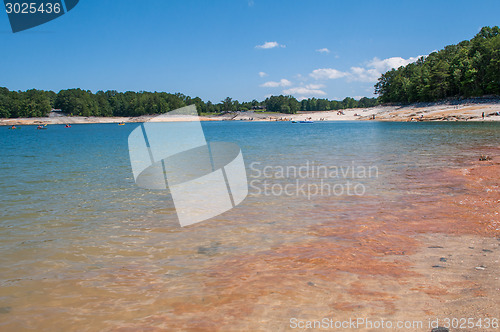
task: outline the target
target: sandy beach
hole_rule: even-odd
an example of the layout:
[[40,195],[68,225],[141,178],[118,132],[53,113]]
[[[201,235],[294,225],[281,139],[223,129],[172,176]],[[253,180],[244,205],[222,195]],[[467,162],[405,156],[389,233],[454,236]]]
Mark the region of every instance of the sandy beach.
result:
[[[285,114],[262,114],[251,112],[241,112],[235,116],[231,117],[232,120],[248,120],[253,118],[254,121],[260,120],[273,121],[281,119],[291,119],[297,121],[309,120],[314,121],[344,121],[367,120],[392,121],[483,121],[482,115],[483,111],[485,115],[484,121],[500,121],[500,107],[500,100],[490,99],[492,100],[469,100],[450,102],[428,103],[421,103],[402,106],[380,106],[369,108],[361,108],[347,109],[339,111],[335,110],[318,112],[303,112],[291,115]],[[227,120],[229,116],[223,116],[222,119]]]
[[[222,115],[200,116],[200,121],[274,121],[285,120],[302,121],[306,120],[315,121],[347,121],[366,120],[389,121],[500,121],[500,100],[495,99],[470,100],[433,103],[421,103],[402,106],[380,106],[369,108],[361,108],[315,112],[301,112],[297,114],[288,114],[250,111],[229,113]],[[155,119],[156,115],[151,115],[136,117],[91,117],[67,116],[57,112],[52,112],[49,117],[39,118],[0,119],[0,125],[8,126],[17,125],[62,124],[124,123],[138,123],[150,121],[192,121],[187,117],[163,117],[159,120]]]
[[[51,125],[76,124],[96,124],[103,123],[101,124],[112,123],[140,123],[149,121],[156,122],[154,119],[157,115],[152,115],[136,117],[92,117],[70,116],[61,115],[55,112],[52,112],[49,117],[39,118],[30,118],[0,119],[0,126],[10,126],[14,125],[18,126],[29,125],[42,125],[46,124]],[[192,121],[192,118],[186,117],[170,117],[168,118],[162,117],[162,121]],[[212,121],[223,120],[221,117],[221,119],[205,117],[200,117],[200,121]]]

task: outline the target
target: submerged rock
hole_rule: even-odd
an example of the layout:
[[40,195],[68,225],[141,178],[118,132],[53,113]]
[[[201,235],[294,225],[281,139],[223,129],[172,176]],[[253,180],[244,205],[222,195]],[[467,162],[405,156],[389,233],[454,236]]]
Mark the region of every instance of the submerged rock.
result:
[[432,329],[432,331],[430,332],[449,332],[449,329],[444,327],[440,327]]
[[10,313],[10,312],[12,308],[9,306],[5,307],[0,307],[0,314],[5,314]]
[[479,161],[488,161],[493,159],[489,156],[487,155],[482,155],[479,157]]
[[199,254],[211,256],[216,254],[220,248],[221,243],[219,242],[214,242],[216,243],[213,243],[209,246],[199,246],[197,252]]

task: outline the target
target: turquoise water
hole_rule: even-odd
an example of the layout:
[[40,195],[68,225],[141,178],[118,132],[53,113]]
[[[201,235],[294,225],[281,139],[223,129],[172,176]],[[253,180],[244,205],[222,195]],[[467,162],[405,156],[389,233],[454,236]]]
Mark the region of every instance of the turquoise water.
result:
[[[0,187],[2,191],[2,206],[0,218],[2,225],[29,227],[33,231],[33,225],[43,225],[47,223],[60,226],[81,226],[86,227],[95,221],[100,226],[103,221],[110,222],[131,218],[143,218],[146,209],[172,207],[166,193],[148,191],[136,188],[132,177],[127,148],[128,135],[136,125],[118,126],[111,124],[94,125],[75,125],[69,129],[62,126],[50,126],[48,130],[41,131],[27,125],[20,130],[0,129]],[[278,166],[294,165],[298,167],[313,162],[317,165],[376,165],[380,170],[379,176],[390,182],[392,173],[405,169],[450,166],[477,155],[473,147],[497,146],[500,136],[499,126],[495,123],[422,123],[326,122],[313,124],[222,122],[208,122],[203,124],[207,140],[236,142],[241,148],[246,162],[248,176],[254,175],[249,166],[253,162],[259,162],[261,168],[267,165]]]
[[[239,253],[250,253],[268,249],[278,244],[307,241],[310,235],[302,231],[306,226],[323,221],[326,209],[340,211],[338,215],[330,213],[329,217],[349,218],[349,209],[369,216],[373,211],[357,204],[357,197],[343,195],[311,198],[303,195],[264,195],[250,189],[250,195],[240,206],[215,218],[187,228],[179,228],[169,192],[143,190],[135,186],[130,166],[127,145],[128,134],[138,125],[94,124],[96,125],[49,126],[47,130],[37,130],[32,126],[24,126],[19,130],[0,129],[0,288],[0,327],[10,330],[29,328],[76,330],[79,324],[89,324],[97,330],[127,326],[131,322],[161,312],[167,317],[172,314],[170,299],[188,300],[206,280],[206,271],[214,264]],[[226,122],[203,122],[207,140],[235,142],[241,147],[249,179],[284,185],[297,180],[276,176],[276,169],[289,166],[298,167],[313,163],[319,166],[374,166],[378,171],[377,176],[357,179],[366,189],[365,196],[375,201],[396,201],[409,190],[419,191],[428,185],[414,180],[417,175],[446,167],[457,167],[477,158],[483,151],[500,144],[500,123],[394,123],[372,122],[322,122],[311,124],[295,124],[283,122]],[[253,162],[254,168],[272,167],[273,176],[262,180],[251,167]],[[317,184],[318,178],[310,176],[303,181]],[[342,185],[346,179],[326,179]],[[447,190],[447,184],[442,184],[436,190]]]

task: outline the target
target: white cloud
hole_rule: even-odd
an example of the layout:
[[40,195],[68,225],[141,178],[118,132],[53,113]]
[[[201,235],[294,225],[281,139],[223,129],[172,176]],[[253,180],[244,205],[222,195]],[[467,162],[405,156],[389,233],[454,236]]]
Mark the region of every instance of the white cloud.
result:
[[318,89],[312,89],[308,86],[304,87],[297,87],[284,90],[283,91],[284,94],[289,95],[294,95],[298,94],[304,96],[323,96],[327,93],[323,91]]
[[262,45],[259,45],[255,46],[255,48],[260,49],[270,49],[278,47],[284,48],[287,46],[279,44],[275,41],[271,42],[266,42]]
[[313,72],[309,74],[311,77],[317,80],[324,79],[337,79],[348,75],[348,73],[342,72],[338,70],[330,68],[320,68],[322,69],[317,69],[313,70]]
[[405,66],[418,60],[421,56],[411,57],[407,59],[400,57],[393,57],[381,60],[375,57],[364,66],[362,67],[351,67],[349,72],[343,72],[336,69],[328,68],[322,68],[313,70],[309,75],[311,77],[317,80],[337,79],[339,78],[346,77],[350,81],[372,82],[376,82],[382,74],[394,68],[396,69],[402,66]]
[[384,73],[394,68],[396,69],[402,66],[405,66],[410,63],[417,61],[420,56],[416,57],[411,57],[407,59],[405,59],[401,57],[393,57],[382,60],[379,59],[375,57],[373,60],[368,63],[368,67],[372,67],[379,71],[380,73]]
[[265,83],[259,86],[264,87],[269,87],[273,88],[278,87],[284,87],[291,86],[292,84],[289,80],[285,79],[281,79],[279,82],[271,81]]
[[312,89],[320,89],[326,87],[324,84],[310,84],[305,86],[307,87],[305,88]]
[[268,74],[264,72],[260,72],[257,74],[261,77],[265,77],[269,75]]
[[376,82],[380,76],[381,74],[379,71],[373,68],[369,69],[364,68],[360,67],[351,67],[351,73],[349,76],[349,80],[353,81],[370,82]]
[[320,48],[322,49],[317,49],[316,52],[323,53],[330,53],[330,50],[327,48]]
[[381,75],[386,72],[392,69],[396,69],[402,66],[405,66],[411,63],[416,61],[421,57],[419,56],[406,59],[399,57],[393,57],[381,60],[375,57],[367,63],[366,67],[351,67],[351,72],[349,76],[349,80],[355,81],[370,82],[376,82]]

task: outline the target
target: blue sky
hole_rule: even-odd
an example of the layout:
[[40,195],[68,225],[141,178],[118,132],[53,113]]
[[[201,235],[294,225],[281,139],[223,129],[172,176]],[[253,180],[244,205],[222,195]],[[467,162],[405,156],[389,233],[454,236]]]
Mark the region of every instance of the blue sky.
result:
[[373,95],[373,86],[379,74],[392,67],[407,63],[420,56],[472,37],[484,26],[500,25],[500,1],[400,1],[280,0],[113,0],[82,0],[74,9],[56,20],[30,30],[13,34],[3,7],[0,16],[0,42],[2,53],[0,64],[0,85],[12,90],[41,89],[57,91],[77,87],[90,90],[149,91],[181,92],[190,96],[218,102],[228,96],[243,101],[262,100],[268,95],[291,94],[298,98],[311,97],[338,99]]

